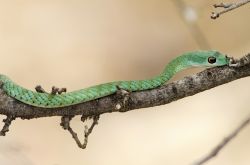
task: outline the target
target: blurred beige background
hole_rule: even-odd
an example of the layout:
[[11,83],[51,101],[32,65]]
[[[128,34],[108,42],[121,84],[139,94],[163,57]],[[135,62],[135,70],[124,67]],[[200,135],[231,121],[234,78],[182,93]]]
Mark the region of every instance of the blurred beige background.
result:
[[[161,72],[166,63],[183,52],[207,48],[215,49],[235,57],[239,57],[250,52],[250,24],[248,20],[249,6],[245,6],[223,16],[217,20],[210,20],[210,13],[213,9],[211,5],[218,1],[192,0],[186,1],[187,8],[183,10],[177,0],[75,0],[68,1],[64,0],[32,0],[21,1],[15,0],[13,1],[0,1],[0,72],[7,75],[26,88],[33,89],[35,85],[41,84],[48,90],[54,85],[67,88],[73,90],[104,82],[118,80],[142,79],[150,77]],[[89,143],[86,150],[79,149],[68,132],[64,131],[59,125],[60,121],[59,117],[37,119],[28,121],[16,120],[11,126],[11,130],[6,137],[0,137],[0,165],[101,165],[167,165],[183,165],[192,163],[211,150],[213,146],[219,142],[245,118],[250,114],[249,101],[249,78],[245,78],[178,101],[167,105],[123,113],[115,113],[102,115],[98,125],[90,136]],[[250,161],[249,155],[250,149],[250,128],[248,127],[214,159],[207,165],[248,165]],[[83,125],[78,118],[73,121],[73,125],[78,132],[83,132]],[[174,79],[179,79],[185,75],[196,73],[199,69],[194,69],[178,74]],[[199,38],[202,33],[206,43],[196,42],[195,36]],[[197,33],[197,26],[201,33]]]

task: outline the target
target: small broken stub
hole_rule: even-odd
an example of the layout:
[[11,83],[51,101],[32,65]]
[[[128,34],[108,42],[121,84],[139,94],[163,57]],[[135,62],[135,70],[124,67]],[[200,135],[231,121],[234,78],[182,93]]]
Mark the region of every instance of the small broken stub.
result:
[[238,61],[231,57],[229,60],[229,66],[235,67],[238,66]]
[[116,110],[120,110],[122,106],[120,105],[122,104],[117,103],[119,104],[116,104],[115,108]]
[[216,19],[221,15],[219,13],[213,12],[212,12],[211,17],[212,19]]
[[234,67],[240,67],[250,63],[250,59],[249,61],[250,57],[250,54],[247,54],[247,55],[240,59],[236,59],[232,58],[229,59],[229,66]]
[[116,86],[117,88],[116,94],[117,102],[115,105],[115,109],[121,111],[119,112],[124,112],[126,111],[122,111],[125,110],[126,105],[127,106],[130,95],[130,91],[125,90],[121,88],[118,86]]

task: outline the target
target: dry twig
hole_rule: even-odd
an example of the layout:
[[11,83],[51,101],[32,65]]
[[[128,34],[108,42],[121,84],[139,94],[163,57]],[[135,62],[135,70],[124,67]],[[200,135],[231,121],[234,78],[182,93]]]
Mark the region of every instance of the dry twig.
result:
[[[87,125],[85,125],[84,136],[84,141],[82,144],[78,137],[77,133],[73,131],[73,130],[70,126],[70,121],[72,120],[73,116],[63,116],[61,119],[61,123],[60,125],[64,128],[62,129],[68,130],[77,144],[79,148],[84,149],[87,147],[88,140],[88,136],[92,133],[92,131],[97,124],[98,124],[99,116],[100,115],[95,115],[97,116],[90,117],[89,119],[93,119],[93,121],[89,129]],[[88,119],[84,117],[83,115],[81,119],[84,122]]]
[[212,12],[211,18],[214,19],[218,18],[221,15],[235,9],[240,7],[250,2],[250,0],[239,0],[241,1],[230,3],[226,3],[214,4],[213,6],[216,8],[223,8],[224,10],[217,12]]
[[212,151],[203,158],[197,162],[192,165],[202,165],[206,163],[213,158],[230,142],[239,134],[237,133],[240,133],[243,129],[244,128],[248,125],[249,125],[250,121],[250,117],[248,117],[245,121],[240,124],[233,132],[223,139],[223,141],[222,141],[215,147],[214,148]]

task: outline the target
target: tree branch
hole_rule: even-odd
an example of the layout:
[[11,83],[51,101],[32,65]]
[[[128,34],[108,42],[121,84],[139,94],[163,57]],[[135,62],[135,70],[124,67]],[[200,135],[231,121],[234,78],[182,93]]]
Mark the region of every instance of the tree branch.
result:
[[213,6],[216,8],[223,8],[225,9],[219,12],[212,12],[211,18],[214,19],[218,18],[221,15],[235,9],[247,4],[248,2],[249,4],[250,0],[239,0],[238,2],[230,3],[226,3],[214,4]]
[[[136,109],[157,106],[170,103],[171,102],[198,93],[243,77],[250,76],[250,53],[237,61],[233,60],[230,62],[235,66],[226,66],[207,69],[199,73],[186,77],[181,80],[173,82],[156,89],[136,92],[128,93],[125,91],[120,91],[113,95],[108,96],[95,100],[71,106],[58,108],[41,108],[25,104],[6,95],[2,88],[2,82],[0,82],[0,114],[8,116],[4,121],[5,125],[0,133],[0,136],[4,136],[9,130],[9,126],[13,120],[19,117],[23,119],[30,119],[42,117],[58,116],[62,116],[61,126],[70,132],[73,138],[81,149],[87,146],[88,137],[97,123],[100,115],[104,113],[119,112],[125,112]],[[93,122],[90,128],[85,131],[85,136],[84,143],[82,144],[76,134],[70,126],[71,119],[77,115],[82,115],[83,122],[87,118],[94,118]]]
[[250,117],[249,117],[241,123],[235,130],[226,137],[216,146],[215,146],[213,150],[203,158],[197,162],[192,165],[202,165],[206,163],[217,155],[224,147],[238,135],[238,133],[240,133],[243,129],[244,128],[248,125],[249,125],[250,121]]
[[35,107],[25,104],[6,95],[2,88],[0,86],[0,114],[10,116],[19,117],[23,119],[29,119],[42,117],[59,116],[68,116],[83,115],[86,117],[99,115],[104,113],[117,112],[124,112],[136,109],[157,106],[169,103],[185,97],[193,95],[198,93],[215,87],[250,75],[250,53],[239,60],[237,62],[238,67],[233,67],[227,66],[211,68],[205,70],[199,73],[186,77],[181,80],[173,82],[156,89],[144,91],[134,92],[130,93],[124,106],[124,100],[116,94],[108,96],[95,100],[79,104],[66,107],[58,108],[45,108]]

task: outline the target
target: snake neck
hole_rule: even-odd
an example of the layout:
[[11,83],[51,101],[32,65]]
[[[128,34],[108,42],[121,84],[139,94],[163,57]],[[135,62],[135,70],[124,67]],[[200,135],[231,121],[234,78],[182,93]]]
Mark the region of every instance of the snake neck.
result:
[[157,78],[161,80],[161,84],[163,84],[167,82],[169,80],[178,72],[188,68],[192,67],[192,65],[193,64],[189,63],[189,59],[191,55],[192,57],[192,54],[188,53],[185,54],[176,58],[166,65],[165,69],[163,71],[160,75],[155,78]]

